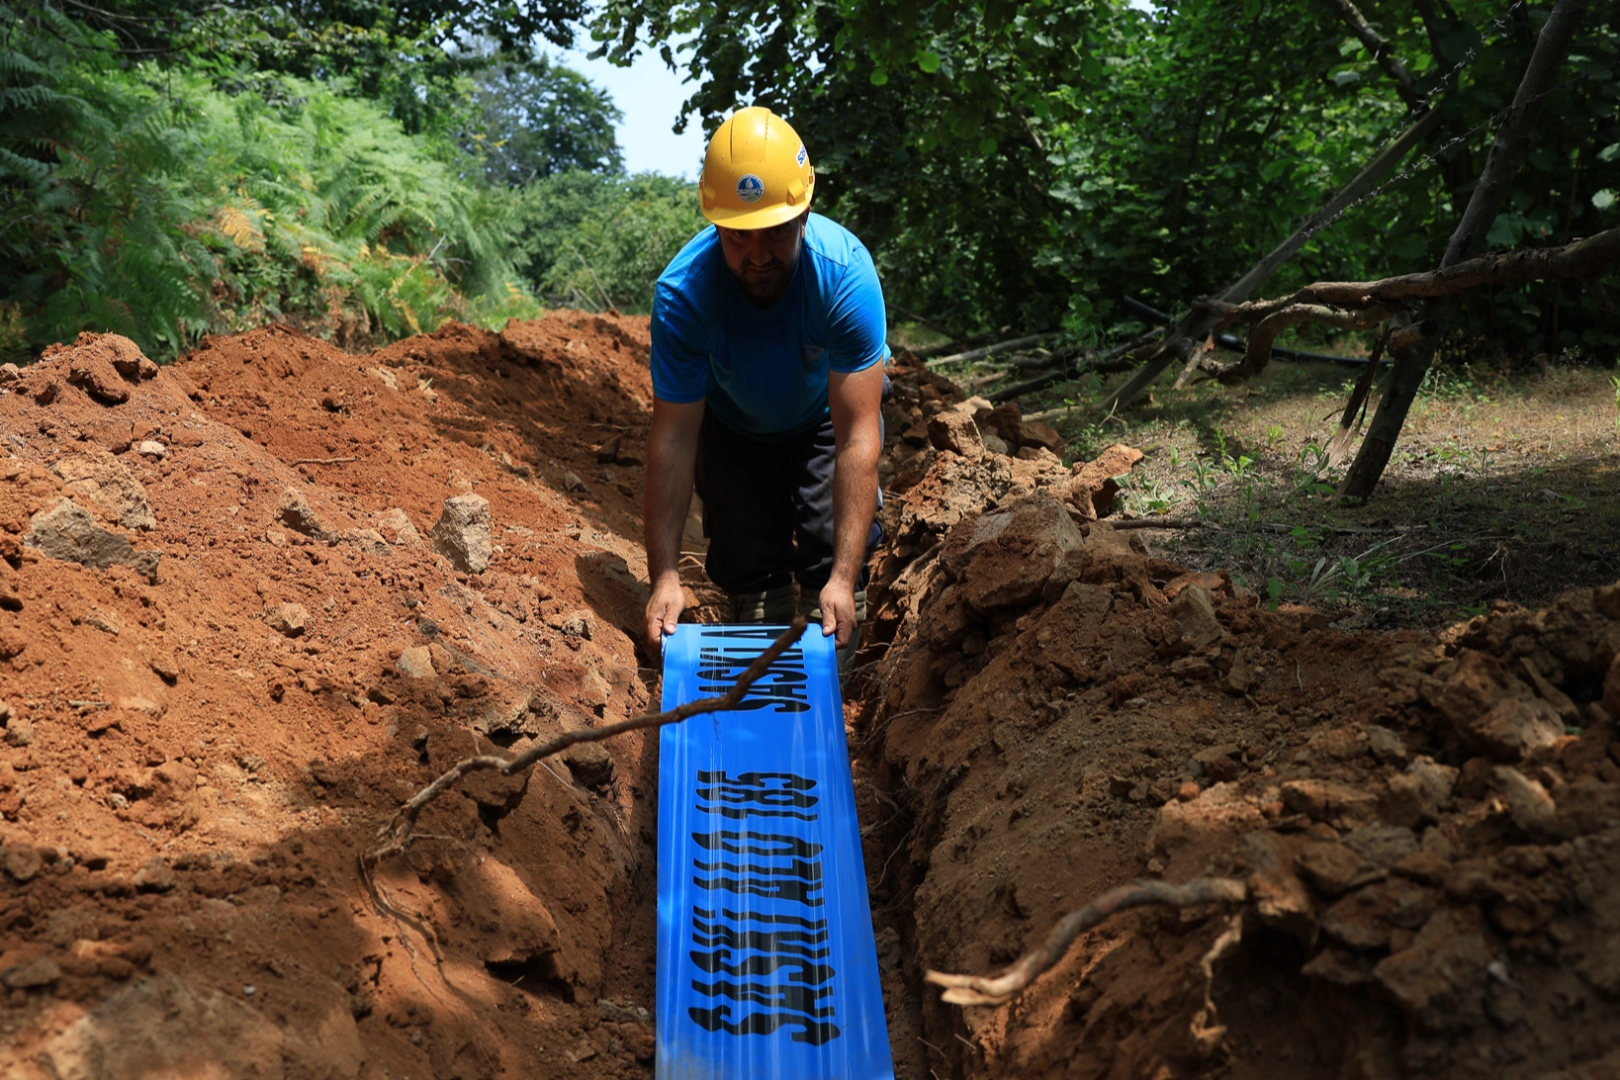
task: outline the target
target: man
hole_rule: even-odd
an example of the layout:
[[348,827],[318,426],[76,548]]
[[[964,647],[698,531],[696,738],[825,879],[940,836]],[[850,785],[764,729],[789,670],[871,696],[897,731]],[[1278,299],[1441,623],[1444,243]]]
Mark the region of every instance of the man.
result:
[[850,232],[809,210],[816,180],[802,143],[789,125],[763,107],[740,109],[721,126],[708,145],[700,186],[703,214],[712,224],[678,254],[657,282],[653,309],[651,367],[655,398],[648,444],[644,525],[651,595],[646,611],[647,640],[655,647],[675,628],[684,604],[678,573],[681,537],[694,487],[702,500],[709,577],[729,594],[735,622],[789,622],[796,609],[819,621],[846,661],[858,641],[868,557],[882,535],[873,518],[878,504],[877,464],[883,438],[880,408],[889,353],[882,293],[870,255]]

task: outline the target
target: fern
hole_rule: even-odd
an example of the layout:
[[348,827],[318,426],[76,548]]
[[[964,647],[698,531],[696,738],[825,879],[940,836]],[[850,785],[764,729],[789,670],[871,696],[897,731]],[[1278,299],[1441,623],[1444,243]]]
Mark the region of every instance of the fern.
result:
[[511,200],[501,201],[462,182],[447,148],[405,134],[377,103],[354,98],[344,83],[277,78],[274,98],[219,88],[245,84],[202,66],[120,66],[113,43],[40,4],[25,21],[0,1],[0,19],[16,23],[0,46],[0,310],[10,322],[0,348],[14,349],[19,325],[31,348],[90,329],[126,332],[157,358],[175,355],[202,334],[282,318],[330,336],[396,335],[434,327],[451,316],[533,309],[533,301],[512,293]]

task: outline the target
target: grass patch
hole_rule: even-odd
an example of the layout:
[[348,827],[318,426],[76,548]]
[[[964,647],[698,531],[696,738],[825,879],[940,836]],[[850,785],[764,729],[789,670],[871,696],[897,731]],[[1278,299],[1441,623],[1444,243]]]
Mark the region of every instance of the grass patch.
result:
[[1342,507],[1333,496],[1344,468],[1330,466],[1326,450],[1358,370],[1324,363],[1274,363],[1263,378],[1233,389],[1206,382],[1178,392],[1162,385],[1124,414],[1098,420],[1091,405],[1106,392],[1102,380],[1092,376],[1039,400],[1024,399],[1025,412],[1061,409],[1046,419],[1066,435],[1078,460],[1115,441],[1139,447],[1148,455],[1125,483],[1124,513],[1193,521],[1196,526],[1146,534],[1152,546],[1192,567],[1225,569],[1269,605],[1295,601],[1337,612],[1348,627],[1437,626],[1480,611],[1499,598],[1534,605],[1570,588],[1620,579],[1620,440],[1616,434],[1620,382],[1603,370],[1557,366],[1514,375],[1472,367],[1432,372],[1414,405],[1396,451],[1373,499],[1365,507]]

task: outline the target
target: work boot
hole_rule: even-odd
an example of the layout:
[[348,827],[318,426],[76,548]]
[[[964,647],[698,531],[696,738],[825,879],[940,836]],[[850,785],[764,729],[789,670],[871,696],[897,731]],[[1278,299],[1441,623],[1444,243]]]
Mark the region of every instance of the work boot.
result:
[[728,594],[732,608],[732,618],[735,623],[756,624],[787,624],[791,622],[795,612],[795,587],[791,584],[759,592]]
[[[847,675],[851,667],[852,660],[860,644],[862,628],[867,614],[866,603],[866,593],[863,589],[854,591],[854,597],[856,608],[856,624],[850,635],[848,643],[837,651],[837,664],[840,675]],[[822,619],[818,595],[808,595],[799,600],[798,611],[805,615],[810,625],[807,631],[819,629]]]

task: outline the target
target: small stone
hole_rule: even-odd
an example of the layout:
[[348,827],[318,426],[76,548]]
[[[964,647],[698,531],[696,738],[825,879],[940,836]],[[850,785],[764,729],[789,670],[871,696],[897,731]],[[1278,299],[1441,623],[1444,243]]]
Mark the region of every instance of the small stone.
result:
[[51,985],[61,978],[62,973],[59,965],[47,956],[41,956],[29,962],[9,968],[0,977],[0,981],[9,988],[17,990],[33,989]]
[[1214,672],[1214,668],[1207,659],[1197,656],[1186,656],[1173,661],[1169,669],[1171,674],[1179,678],[1191,680],[1207,679]]
[[430,648],[424,645],[408,648],[402,651],[396,663],[396,669],[408,677],[433,679],[438,675],[433,665]]
[[1065,439],[1054,429],[1040,421],[1026,420],[1020,424],[1020,440],[1024,446],[1044,448],[1055,455],[1061,456],[1066,447]]
[[1521,761],[1528,753],[1551,745],[1564,735],[1564,724],[1556,709],[1544,699],[1533,697],[1533,690],[1510,672],[1498,657],[1466,648],[1459,655],[1455,668],[1432,702],[1465,743],[1503,763]]
[[398,546],[417,547],[422,546],[423,540],[403,509],[390,508],[377,516],[375,524],[378,531],[388,543]]
[[114,614],[99,608],[91,608],[83,620],[84,624],[100,630],[112,636],[120,636],[121,628]]
[[284,602],[266,607],[263,616],[265,623],[278,633],[289,638],[296,638],[303,635],[308,625],[309,613],[302,605],[290,602]]
[[1219,641],[1227,635],[1215,612],[1212,594],[1200,586],[1194,585],[1182,589],[1171,604],[1168,613],[1180,626],[1184,643],[1194,649],[1202,649]]
[[14,716],[7,723],[5,733],[5,741],[8,745],[21,748],[31,744],[34,737],[34,727],[32,722],[29,718],[21,716]]
[[457,569],[465,573],[481,573],[488,566],[492,553],[490,504],[486,498],[476,494],[465,494],[445,500],[443,513],[431,531],[429,538],[433,550],[447,557]]
[[139,556],[125,537],[101,528],[87,511],[68,498],[58,498],[54,504],[32,516],[23,543],[49,557],[103,569],[113,565],[133,565]]
[[150,668],[166,682],[172,684],[176,682],[180,673],[179,666],[171,654],[161,653],[149,658]]
[[574,745],[563,753],[563,760],[577,783],[586,788],[604,787],[611,782],[615,771],[615,765],[610,753],[600,742],[587,742]]
[[278,510],[277,522],[289,529],[317,540],[328,541],[336,538],[335,532],[318,519],[301,492],[293,488],[287,488],[284,492],[282,502]]
[[972,414],[954,410],[937,414],[928,421],[927,428],[929,441],[938,450],[957,454],[970,460],[982,457],[986,447]]
[[21,376],[20,368],[16,364],[7,362],[9,363],[0,364],[0,385],[6,385],[20,380]]
[[1493,771],[1496,785],[1507,804],[1514,824],[1526,833],[1538,839],[1552,839],[1555,834],[1554,819],[1558,809],[1544,786],[1538,781],[1527,777],[1511,766],[1499,766]]
[[43,864],[43,860],[39,852],[29,844],[12,844],[5,848],[4,860],[6,872],[19,883],[26,883],[38,874]]
[[131,882],[138,891],[157,892],[166,892],[171,890],[177,885],[177,878],[172,868],[159,856],[152,856],[135,874]]
[[593,635],[593,621],[588,615],[581,613],[576,613],[564,619],[560,627],[561,632],[568,637],[581,638],[585,640],[591,640]]
[[564,489],[570,492],[579,493],[588,493],[588,488],[584,481],[576,474],[571,471],[565,473],[563,480]]
[[69,496],[94,506],[126,528],[154,529],[157,525],[146,490],[117,457],[98,446],[87,446],[60,458],[51,465],[51,471],[63,480],[63,491]]
[[1373,756],[1383,764],[1404,765],[1409,757],[1409,752],[1404,742],[1398,734],[1391,730],[1377,725],[1367,727],[1368,747]]
[[340,535],[343,542],[373,556],[390,556],[394,553],[392,546],[379,531],[368,528],[343,529]]

